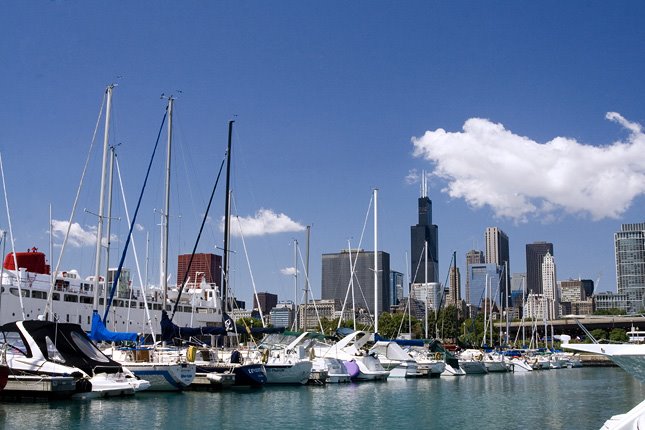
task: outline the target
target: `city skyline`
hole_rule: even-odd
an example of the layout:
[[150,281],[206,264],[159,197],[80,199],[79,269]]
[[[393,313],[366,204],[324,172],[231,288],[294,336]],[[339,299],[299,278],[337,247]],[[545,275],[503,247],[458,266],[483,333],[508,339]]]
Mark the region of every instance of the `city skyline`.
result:
[[[169,96],[174,98],[169,262],[192,249],[226,149],[229,120],[234,120],[232,140],[230,286],[237,297],[251,304],[253,289],[293,298],[295,273],[302,291],[308,254],[311,297],[321,297],[321,256],[347,247],[373,250],[370,199],[378,187],[378,249],[390,255],[390,267],[410,280],[411,272],[410,227],[418,222],[418,200],[423,182],[432,205],[432,224],[438,226],[436,280],[446,285],[454,251],[464,280],[465,254],[470,249],[485,249],[484,229],[495,226],[508,235],[511,271],[525,272],[525,245],[539,241],[554,243],[559,278],[593,279],[600,291],[616,291],[614,235],[624,223],[642,223],[645,210],[645,112],[640,95],[645,92],[643,47],[645,4],[635,2],[581,6],[564,2],[471,3],[461,2],[310,2],[165,3],[163,7],[92,0],[85,2],[5,2],[0,7],[0,46],[4,104],[0,104],[0,147],[7,192],[0,213],[0,229],[7,232],[5,252],[39,248],[59,270],[77,270],[83,278],[92,275],[95,250],[105,87],[115,83],[108,144],[116,148],[119,169],[115,171],[111,263],[115,267],[129,229],[123,200],[132,216]],[[164,126],[133,236],[144,282],[159,283],[160,228],[166,131]],[[222,254],[224,197],[222,180],[217,187],[197,252]],[[125,262],[136,285],[140,280],[131,246]],[[74,218],[70,217],[87,159],[88,163]],[[69,226],[71,235],[59,263],[60,248]],[[311,240],[306,250],[306,227],[311,225]],[[174,263],[168,275],[176,283]]]

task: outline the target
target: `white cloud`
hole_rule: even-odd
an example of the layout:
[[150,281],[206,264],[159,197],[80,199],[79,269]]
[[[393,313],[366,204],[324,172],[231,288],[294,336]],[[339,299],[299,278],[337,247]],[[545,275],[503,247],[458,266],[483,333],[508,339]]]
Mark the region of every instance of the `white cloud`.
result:
[[445,191],[453,198],[461,198],[474,208],[489,206],[498,216],[526,222],[531,216],[552,217],[560,213],[589,215],[592,219],[616,218],[625,212],[635,198],[645,193],[645,137],[640,124],[628,122],[619,113],[609,112],[606,118],[619,124],[630,132],[628,139],[600,147],[582,144],[571,138],[557,137],[547,143],[539,143],[505,129],[503,125],[479,118],[468,119],[464,124],[462,132],[447,132],[442,129],[427,132],[420,138],[413,137],[414,155],[434,163],[434,175],[447,181]]
[[[237,217],[231,221],[231,234],[235,236],[240,236],[240,230],[245,237],[258,236],[289,232],[297,232],[305,230],[305,226],[292,220],[286,215],[282,213],[278,214],[269,209],[260,209],[254,216],[244,217]],[[223,231],[223,218],[219,226]]]
[[[86,231],[79,223],[72,223],[69,235],[68,244],[74,247],[93,246],[96,244],[96,227],[89,227]],[[54,237],[64,239],[69,223],[68,221],[52,220],[52,232]]]
[[405,182],[408,184],[414,184],[418,183],[420,179],[420,175],[417,170],[418,169],[411,169],[408,173],[405,178]]
[[281,273],[286,276],[292,276],[296,274],[296,268],[292,267],[288,267],[280,270]]

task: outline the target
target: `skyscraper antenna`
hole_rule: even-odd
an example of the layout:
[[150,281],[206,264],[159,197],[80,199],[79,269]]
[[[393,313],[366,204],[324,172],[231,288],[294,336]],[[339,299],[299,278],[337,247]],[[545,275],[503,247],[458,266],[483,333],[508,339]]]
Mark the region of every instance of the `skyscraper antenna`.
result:
[[421,188],[421,198],[426,197],[428,196],[427,181],[426,171],[424,170],[422,171]]

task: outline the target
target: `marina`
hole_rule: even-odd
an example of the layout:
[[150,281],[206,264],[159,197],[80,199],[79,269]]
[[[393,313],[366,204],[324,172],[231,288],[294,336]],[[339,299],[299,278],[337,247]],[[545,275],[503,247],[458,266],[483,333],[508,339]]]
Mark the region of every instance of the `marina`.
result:
[[[390,379],[386,382],[291,386],[268,386],[261,389],[235,389],[212,392],[148,393],[144,392],[128,398],[95,399],[90,401],[63,400],[46,402],[0,403],[0,426],[4,428],[63,428],[88,430],[128,426],[132,428],[251,428],[262,427],[275,428],[356,429],[369,427],[386,428],[444,428],[489,430],[496,429],[599,429],[611,415],[624,413],[645,398],[645,387],[619,368],[585,367],[558,371],[473,375],[457,378],[436,378]],[[49,418],[46,422],[41,421],[44,414]]]
[[4,99],[0,140],[0,430],[214,429],[326,429],[623,430],[645,428],[645,116],[640,96],[645,90],[644,3],[382,1],[332,2],[161,2],[157,4],[108,2],[9,2],[2,9]]

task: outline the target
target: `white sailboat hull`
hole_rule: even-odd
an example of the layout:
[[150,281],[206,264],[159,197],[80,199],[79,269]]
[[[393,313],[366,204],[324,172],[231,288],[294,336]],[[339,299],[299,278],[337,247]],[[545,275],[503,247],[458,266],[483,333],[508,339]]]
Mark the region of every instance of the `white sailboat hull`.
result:
[[168,363],[133,363],[123,362],[122,364],[125,366],[137,376],[146,380],[150,383],[149,391],[176,391],[185,389],[192,383],[195,377],[196,365],[187,363],[174,364]]
[[273,363],[264,365],[266,370],[267,378],[267,384],[306,384],[309,378],[312,368],[312,361],[304,360],[293,363]]

